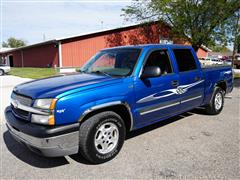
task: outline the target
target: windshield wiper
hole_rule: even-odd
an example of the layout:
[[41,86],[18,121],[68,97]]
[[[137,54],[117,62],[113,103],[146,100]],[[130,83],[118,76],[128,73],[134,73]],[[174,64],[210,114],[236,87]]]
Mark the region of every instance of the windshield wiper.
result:
[[79,72],[82,73],[87,73],[87,71],[85,70],[81,70],[80,68]]
[[111,77],[111,75],[103,71],[102,71],[96,70],[98,71],[91,71],[91,73],[102,74],[106,75],[107,76]]

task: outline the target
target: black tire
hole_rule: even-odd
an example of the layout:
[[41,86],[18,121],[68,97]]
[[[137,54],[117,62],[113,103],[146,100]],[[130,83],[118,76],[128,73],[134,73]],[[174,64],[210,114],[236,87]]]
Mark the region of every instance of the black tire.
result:
[[[224,94],[225,94],[223,90],[219,87],[215,87],[213,94],[210,101],[209,105],[206,106],[206,112],[211,115],[215,115],[219,114],[222,110],[224,105]],[[221,105],[221,107],[219,104],[219,107],[217,106],[216,99],[220,94],[222,100]]]
[[0,71],[0,76],[4,75],[4,72],[1,68]]
[[[106,162],[114,158],[120,151],[123,145],[125,138],[126,131],[125,127],[124,122],[119,115],[111,111],[105,111],[107,112],[102,112],[93,116],[86,120],[80,125],[79,138],[79,151],[83,157],[84,157],[90,162],[94,164],[98,164]],[[96,133],[100,131],[99,129],[110,123],[114,125],[114,127],[117,127],[118,131],[118,140],[116,145],[115,143],[114,149],[107,153],[100,153],[98,149],[97,151],[98,145],[96,148],[95,143],[95,139],[97,135]],[[101,136],[100,140],[101,142],[101,138],[104,136]]]

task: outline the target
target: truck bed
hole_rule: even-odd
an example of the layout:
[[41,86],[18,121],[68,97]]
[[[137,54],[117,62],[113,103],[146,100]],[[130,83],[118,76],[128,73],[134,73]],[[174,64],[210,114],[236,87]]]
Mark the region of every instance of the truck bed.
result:
[[212,93],[214,89],[214,85],[218,82],[222,82],[221,81],[226,83],[226,93],[228,93],[232,91],[233,87],[233,74],[232,67],[230,66],[209,66],[207,67],[203,67],[202,70],[203,73],[205,78],[205,100],[203,101],[207,102],[210,100],[211,96]]

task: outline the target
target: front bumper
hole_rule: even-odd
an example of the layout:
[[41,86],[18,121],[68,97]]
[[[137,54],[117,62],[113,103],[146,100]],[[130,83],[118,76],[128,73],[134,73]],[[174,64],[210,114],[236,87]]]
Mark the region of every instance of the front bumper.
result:
[[10,71],[10,69],[5,69],[4,71],[5,73],[9,73]]
[[57,157],[69,155],[78,153],[79,145],[79,123],[68,125],[52,127],[48,126],[43,126],[35,124],[22,120],[18,119],[12,114],[11,107],[7,107],[5,111],[5,115],[7,123],[6,124],[8,129],[10,133],[14,138],[14,139],[23,144],[27,146],[32,151],[44,156],[51,157]]

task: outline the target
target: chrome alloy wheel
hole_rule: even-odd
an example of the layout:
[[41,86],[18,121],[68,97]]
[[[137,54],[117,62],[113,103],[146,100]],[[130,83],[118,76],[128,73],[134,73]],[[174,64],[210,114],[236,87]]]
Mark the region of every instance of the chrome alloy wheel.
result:
[[219,91],[215,96],[215,109],[217,110],[221,109],[223,101],[223,98],[221,93]]
[[119,132],[118,127],[113,123],[109,122],[100,126],[100,127],[97,131],[95,135],[94,142],[95,147],[98,152],[102,154],[106,154],[110,152],[117,146],[119,138]]

